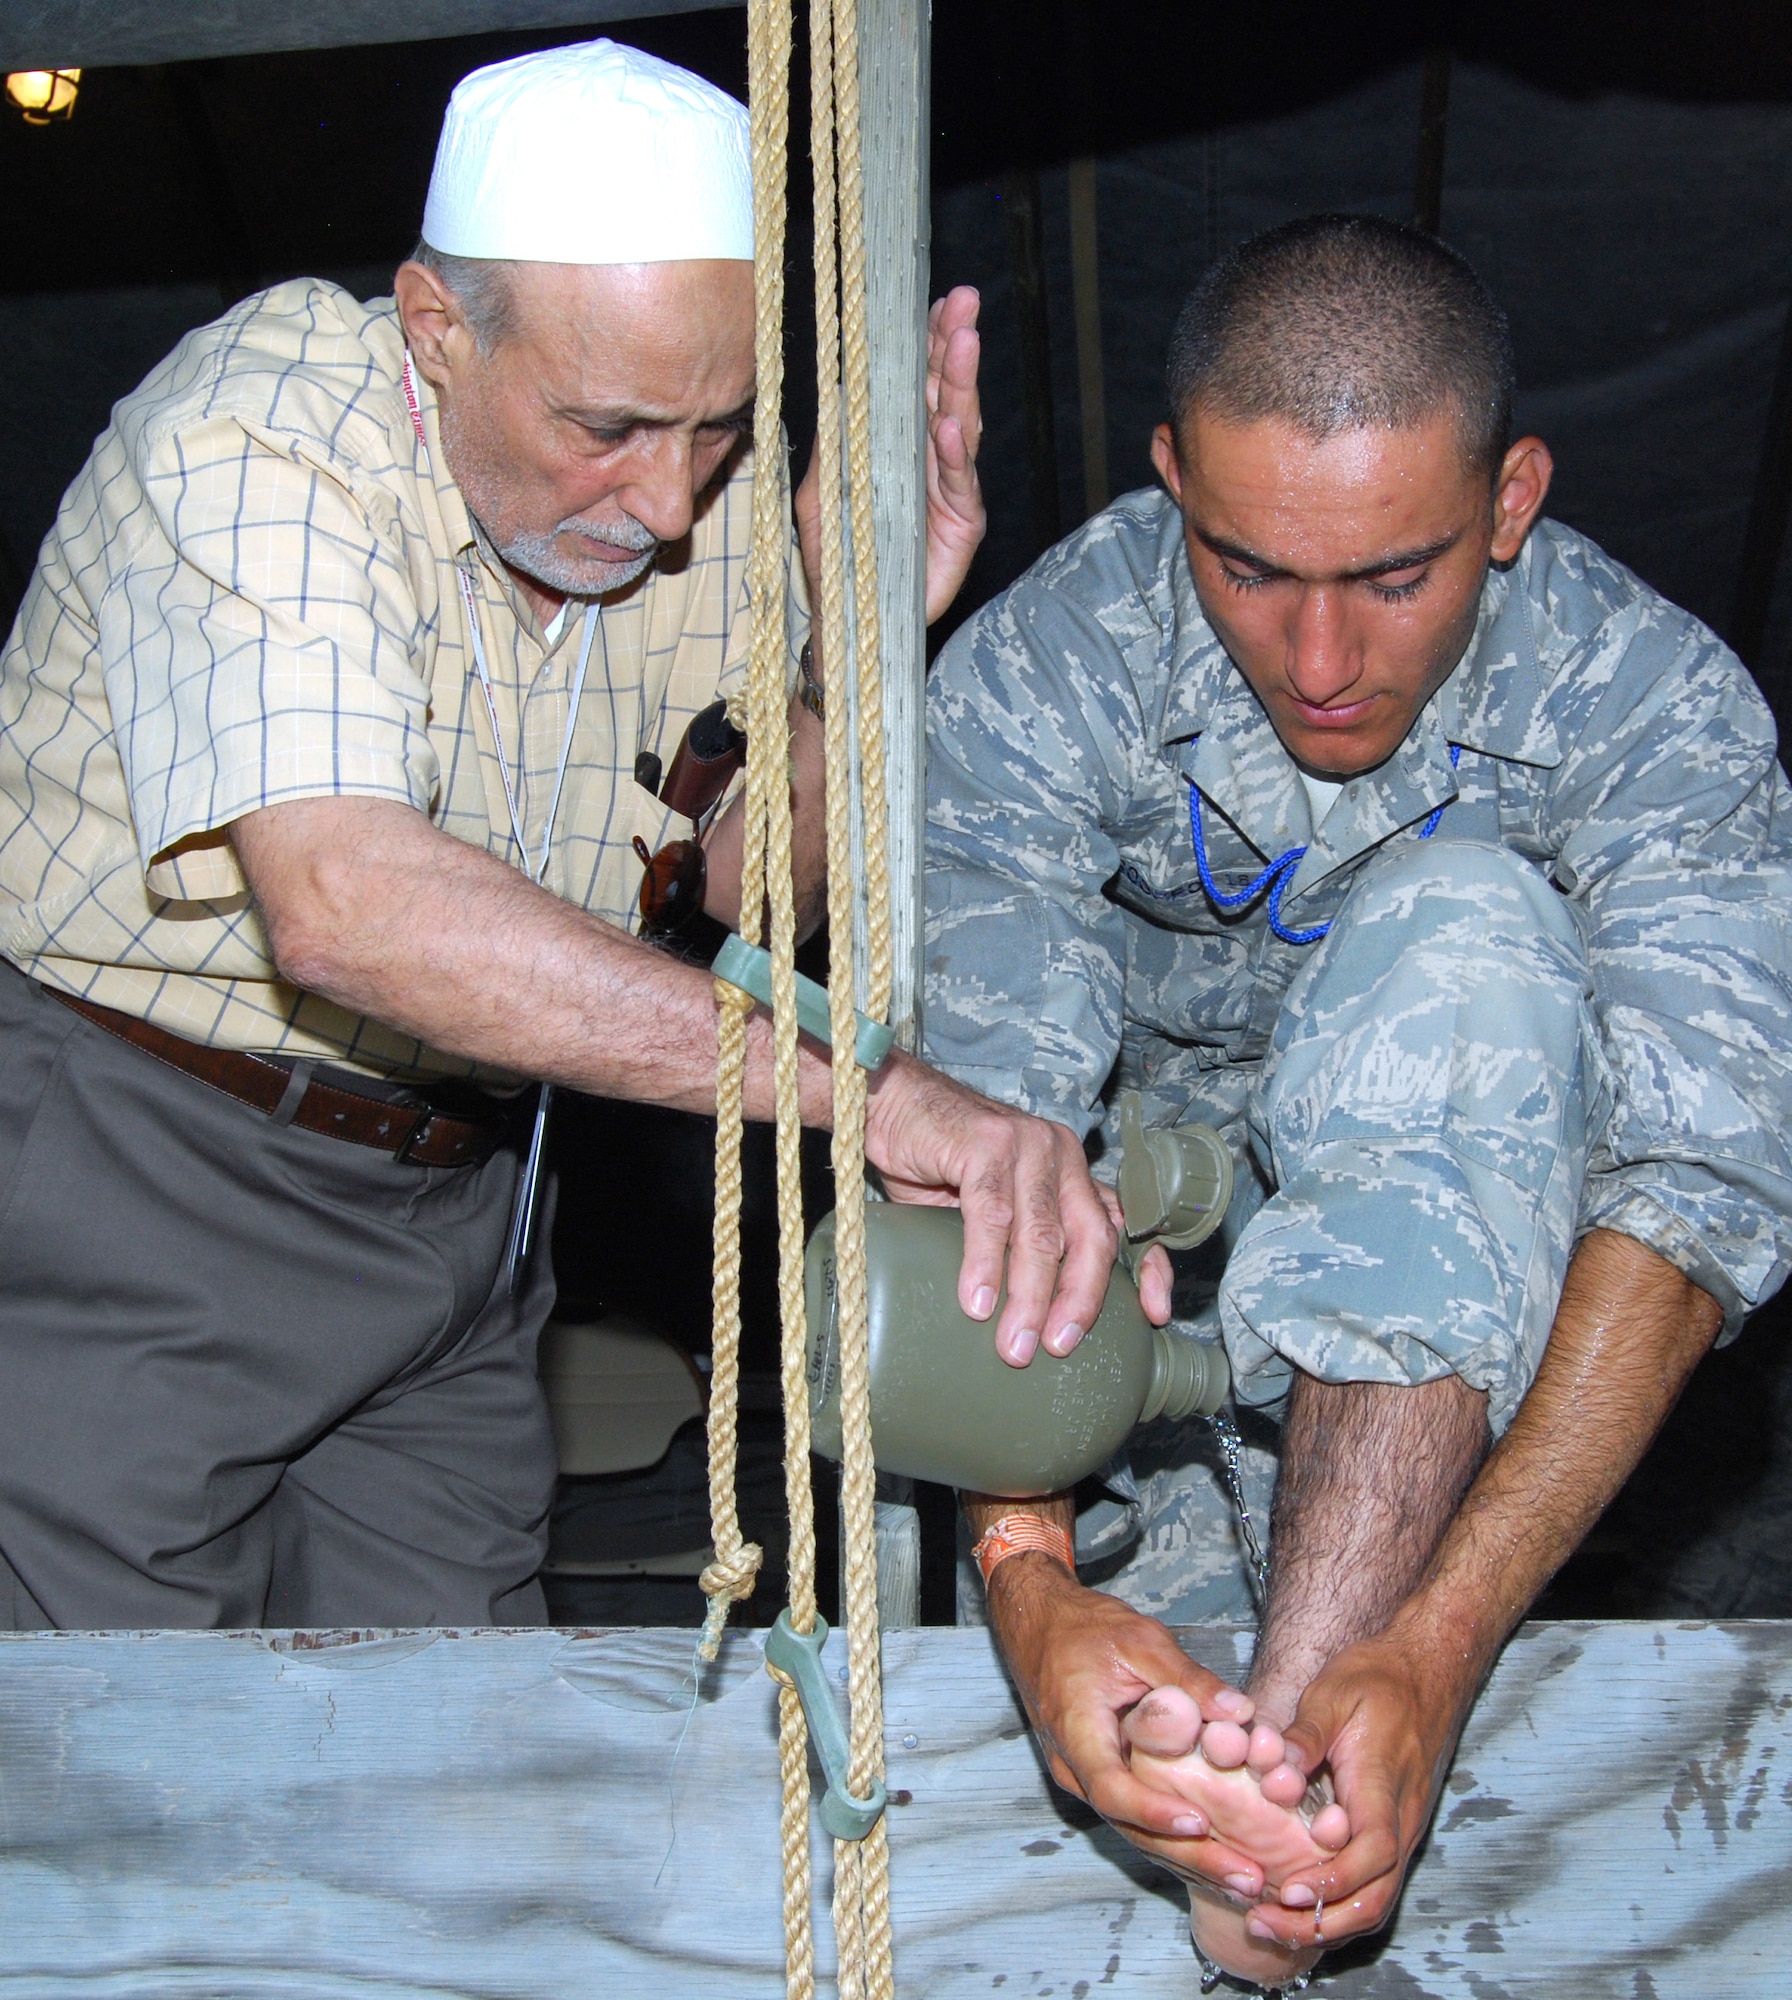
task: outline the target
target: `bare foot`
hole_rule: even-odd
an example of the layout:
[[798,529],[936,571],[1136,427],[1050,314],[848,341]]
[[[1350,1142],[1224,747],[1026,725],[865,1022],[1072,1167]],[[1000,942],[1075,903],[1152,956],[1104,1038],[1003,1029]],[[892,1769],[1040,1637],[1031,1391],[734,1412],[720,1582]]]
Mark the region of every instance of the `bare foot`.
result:
[[[1197,1706],[1185,1692],[1173,1686],[1152,1691],[1131,1711],[1124,1726],[1134,1768],[1184,1795],[1207,1816],[1214,1836],[1252,1857],[1263,1869],[1265,1892],[1275,1892],[1296,1869],[1325,1860],[1349,1839],[1349,1825],[1343,1809],[1315,1790],[1285,1761],[1283,1741],[1274,1726],[1260,1721],[1250,1731],[1227,1721],[1203,1724]],[[1202,1954],[1225,1971],[1273,1988],[1306,1972],[1321,1956],[1317,1949],[1294,1953],[1248,1934],[1246,1925],[1254,1897],[1190,1885],[1190,1930]]]

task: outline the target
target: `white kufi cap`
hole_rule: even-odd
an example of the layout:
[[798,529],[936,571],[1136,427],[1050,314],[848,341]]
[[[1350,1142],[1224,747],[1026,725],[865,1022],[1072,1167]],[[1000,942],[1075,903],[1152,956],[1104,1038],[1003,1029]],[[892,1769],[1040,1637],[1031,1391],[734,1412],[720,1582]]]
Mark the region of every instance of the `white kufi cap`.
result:
[[748,115],[738,101],[686,70],[607,39],[532,54],[477,71],[460,81],[451,98],[436,156],[422,227],[426,242],[448,256],[582,264],[646,263],[696,259],[752,259],[753,221]]

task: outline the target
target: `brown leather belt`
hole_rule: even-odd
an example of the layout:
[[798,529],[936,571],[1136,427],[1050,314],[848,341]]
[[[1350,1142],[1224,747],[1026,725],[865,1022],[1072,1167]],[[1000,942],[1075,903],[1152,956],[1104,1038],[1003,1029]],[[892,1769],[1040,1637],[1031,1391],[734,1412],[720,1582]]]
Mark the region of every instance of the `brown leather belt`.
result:
[[296,1073],[286,1064],[248,1053],[195,1044],[137,1018],[44,986],[49,996],[115,1037],[244,1104],[299,1128],[389,1153],[397,1161],[431,1167],[454,1167],[485,1162],[503,1141],[509,1122],[500,1111],[483,1120],[449,1116],[427,1106],[366,1097]]

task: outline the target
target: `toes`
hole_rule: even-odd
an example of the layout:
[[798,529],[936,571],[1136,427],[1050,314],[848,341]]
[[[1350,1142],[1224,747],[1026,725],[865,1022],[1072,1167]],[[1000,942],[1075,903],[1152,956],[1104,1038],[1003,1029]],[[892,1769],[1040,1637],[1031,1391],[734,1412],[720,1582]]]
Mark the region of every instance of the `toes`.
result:
[[1245,1761],[1249,1769],[1260,1777],[1282,1765],[1285,1757],[1285,1747],[1280,1732],[1267,1723],[1259,1721],[1251,1730]]
[[1236,1769],[1245,1762],[1250,1740],[1244,1728],[1235,1723],[1216,1721],[1207,1724],[1200,1738],[1199,1746],[1207,1761],[1217,1769],[1226,1770]]
[[1183,1689],[1168,1685],[1148,1693],[1130,1712],[1122,1725],[1127,1742],[1134,1748],[1161,1757],[1180,1757],[1191,1751],[1202,1731],[1202,1719],[1197,1704]]
[[1305,1797],[1308,1782],[1305,1776],[1291,1765],[1283,1763],[1262,1776],[1261,1787],[1264,1797],[1275,1804],[1290,1808],[1298,1806]]
[[1350,1824],[1344,1808],[1333,1802],[1322,1808],[1313,1820],[1309,1830],[1316,1844],[1336,1850],[1347,1844],[1350,1837]]

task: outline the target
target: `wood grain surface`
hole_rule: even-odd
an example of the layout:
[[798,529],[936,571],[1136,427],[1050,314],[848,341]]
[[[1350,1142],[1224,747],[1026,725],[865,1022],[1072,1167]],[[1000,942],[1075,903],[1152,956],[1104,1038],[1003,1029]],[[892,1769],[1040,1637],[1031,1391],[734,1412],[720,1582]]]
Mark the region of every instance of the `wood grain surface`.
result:
[[[23,1635],[0,1636],[0,2000],[189,2000],[278,1994],[285,2000],[571,2000],[781,1995],[773,1703],[754,1634],[739,1634],[696,1688],[689,1631]],[[1480,1704],[1390,1938],[1330,1961],[1317,1995],[1588,2000],[1780,2000],[1792,1990],[1792,1756],[1784,1747],[1792,1698],[1792,1624],[1534,1625],[1519,1633]],[[1175,1885],[1048,1785],[985,1633],[925,1627],[888,1636],[887,1702],[898,1973],[902,1995],[1080,2000],[1198,1991]],[[1229,1674],[1241,1667],[1242,1635],[1211,1627],[1182,1635],[1196,1657]],[[817,1840],[818,1889],[825,1898],[829,1855]]]

